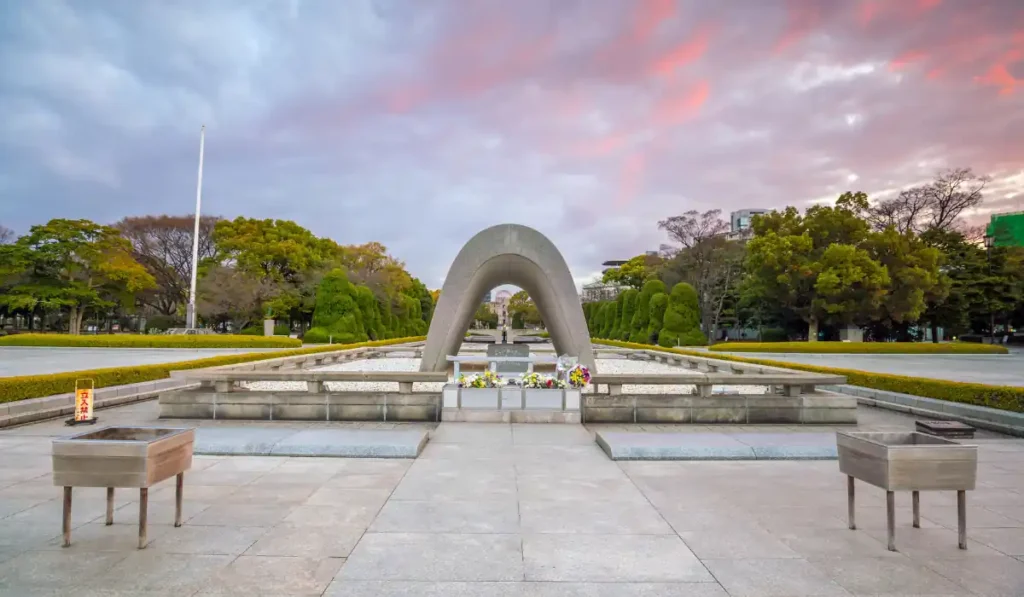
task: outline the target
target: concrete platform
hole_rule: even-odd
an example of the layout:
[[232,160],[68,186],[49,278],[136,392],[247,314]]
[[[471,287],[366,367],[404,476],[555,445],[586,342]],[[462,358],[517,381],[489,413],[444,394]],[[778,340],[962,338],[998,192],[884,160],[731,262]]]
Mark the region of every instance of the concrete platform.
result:
[[833,460],[837,458],[835,433],[691,433],[612,432],[600,431],[596,433],[596,442],[612,460]]
[[347,429],[307,429],[301,430],[282,428],[234,427],[201,427],[196,430],[194,453],[209,455],[302,456],[360,458],[416,458],[428,441],[427,430]]
[[495,409],[467,409],[448,408],[442,409],[441,420],[445,422],[488,423],[547,424],[574,424],[579,425],[581,421],[581,411],[569,411],[542,409],[499,410]]

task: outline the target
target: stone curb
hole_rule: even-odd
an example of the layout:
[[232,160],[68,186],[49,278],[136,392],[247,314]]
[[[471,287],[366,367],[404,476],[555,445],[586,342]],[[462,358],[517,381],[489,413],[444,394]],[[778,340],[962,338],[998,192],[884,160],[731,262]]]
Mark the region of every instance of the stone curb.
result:
[[[5,404],[0,411],[0,429],[74,414],[74,394],[61,394],[47,397],[24,400]],[[156,381],[97,389],[94,395],[94,411],[149,400],[156,399],[161,392],[173,389],[187,389],[199,386],[196,384],[183,383],[179,380],[160,380]]]
[[858,403],[936,420],[950,420],[962,422],[978,428],[1024,438],[1024,414],[981,406],[929,398],[850,385],[828,386],[828,390],[857,397]]
[[[644,445],[623,440],[632,433],[613,433],[597,432],[595,442],[613,461],[724,461],[781,460],[837,460],[837,449],[834,444],[822,445],[747,445],[727,435],[706,434],[706,440],[698,433],[678,434],[683,441],[675,442],[671,433],[661,434],[666,438],[655,445]],[[742,435],[742,439],[755,438],[760,434]],[[692,439],[703,439],[703,443],[693,445]],[[649,440],[653,434],[638,434]]]

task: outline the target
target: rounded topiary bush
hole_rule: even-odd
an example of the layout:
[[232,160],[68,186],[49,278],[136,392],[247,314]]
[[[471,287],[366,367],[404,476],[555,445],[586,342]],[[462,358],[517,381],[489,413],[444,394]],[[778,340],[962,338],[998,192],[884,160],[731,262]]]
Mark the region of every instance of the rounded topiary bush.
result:
[[665,284],[659,280],[649,280],[644,284],[637,297],[636,307],[630,323],[630,328],[629,341],[639,343],[649,342],[650,336],[649,326],[650,324],[650,302],[652,297],[656,294],[665,292]]
[[652,344],[658,344],[663,326],[664,316],[668,305],[669,299],[667,294],[663,292],[653,294],[650,301],[649,320],[647,330],[647,341]]
[[628,340],[632,331],[632,321],[634,317],[639,298],[639,293],[636,289],[630,288],[622,291],[622,311],[620,320],[619,333],[616,339],[623,340]]
[[693,330],[699,331],[699,311],[697,294],[694,288],[688,283],[680,282],[672,288],[665,313],[662,331],[659,336],[659,346],[674,346],[682,344],[683,338]]
[[320,327],[314,327],[307,331],[303,337],[303,343],[310,344],[348,344],[356,342],[352,333],[348,332],[334,332],[326,328]]
[[679,339],[679,344],[682,346],[703,346],[707,345],[707,337],[698,329],[693,329],[682,335]]
[[[368,340],[358,303],[359,291],[349,280],[344,270],[335,269],[324,276],[317,289],[311,332],[319,327],[320,331],[314,334],[314,338],[335,336],[335,342],[359,342]],[[309,331],[305,337],[309,338]]]

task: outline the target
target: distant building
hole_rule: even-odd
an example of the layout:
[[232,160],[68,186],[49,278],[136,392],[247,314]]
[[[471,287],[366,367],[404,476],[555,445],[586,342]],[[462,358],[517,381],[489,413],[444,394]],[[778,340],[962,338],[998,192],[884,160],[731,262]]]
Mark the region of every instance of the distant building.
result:
[[730,217],[730,228],[731,232],[739,232],[750,228],[753,215],[760,215],[770,213],[771,210],[755,208],[753,209],[745,209],[731,212]]
[[489,309],[497,315],[499,325],[505,324],[508,317],[508,307],[513,294],[507,290],[499,290],[488,302]]
[[[599,280],[583,286],[581,296],[581,302],[586,303],[610,300],[614,300],[618,297],[619,293],[628,287],[604,282]],[[625,264],[630,260],[617,259],[606,261],[602,263],[603,269],[602,274],[613,268],[618,268]],[[649,250],[645,251],[644,255],[657,257],[659,255],[658,251]]]
[[620,292],[627,287],[624,286],[597,281],[582,286],[582,292],[580,296],[582,303],[586,303],[615,300],[618,296]]
[[[617,260],[610,260],[606,261],[601,265],[605,268],[602,273],[608,269],[613,268],[620,267],[630,260],[615,259]],[[655,256],[655,257],[659,255],[658,251],[651,251],[649,250],[644,253],[645,256]]]
[[493,290],[488,290],[484,295],[482,299],[483,304],[484,303],[491,303],[493,300]]
[[770,213],[769,209],[752,208],[735,211],[730,213],[730,229],[726,236],[731,240],[748,240],[752,235],[751,222],[753,216]]
[[991,214],[990,222],[986,228],[986,236],[991,237],[992,246],[999,247],[1024,247],[1024,211]]

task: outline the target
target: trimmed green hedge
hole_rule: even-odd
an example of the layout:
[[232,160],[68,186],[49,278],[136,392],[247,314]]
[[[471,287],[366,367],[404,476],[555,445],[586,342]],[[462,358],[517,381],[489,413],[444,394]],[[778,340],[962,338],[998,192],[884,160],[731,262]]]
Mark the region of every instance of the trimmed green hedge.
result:
[[97,335],[72,335],[71,334],[16,334],[0,338],[0,346],[74,347],[113,348],[293,348],[302,346],[301,340],[287,337],[275,336],[268,337],[258,336],[215,334],[179,335],[109,334]]
[[10,377],[0,377],[0,403],[73,392],[75,380],[84,378],[93,379],[97,388],[145,382],[168,378],[171,371],[205,368],[276,358],[376,346],[422,341],[425,337],[421,336],[381,341],[365,342],[347,345],[336,344],[267,353],[249,353],[221,356],[181,362],[87,370],[41,375]]
[[822,342],[723,342],[710,347],[711,351],[722,352],[805,353],[814,354],[1008,354],[1007,350],[1004,346],[970,343],[884,342]]
[[846,376],[848,384],[868,388],[994,408],[1016,412],[1024,412],[1024,387],[1001,386],[940,380],[810,365],[761,359],[756,359],[720,354],[711,355],[707,352],[663,347],[610,340],[594,339],[599,343],[626,348],[645,350],[656,350],[706,358],[710,356],[716,359],[812,372]]

